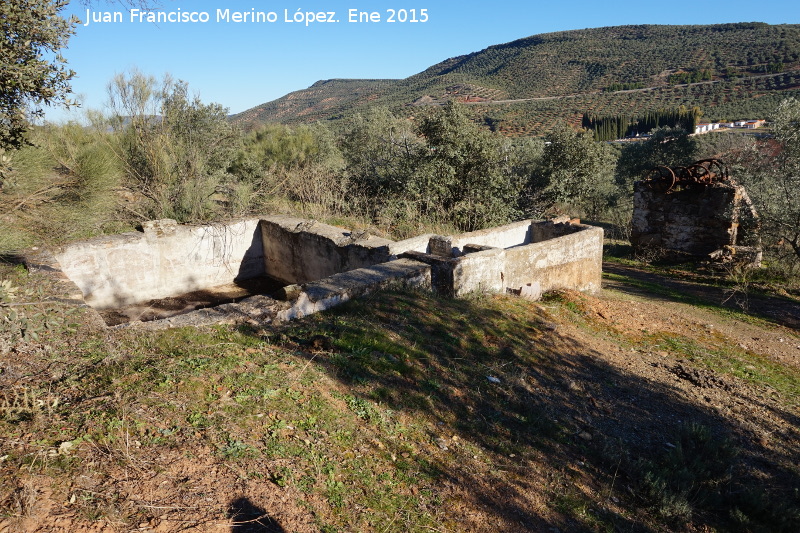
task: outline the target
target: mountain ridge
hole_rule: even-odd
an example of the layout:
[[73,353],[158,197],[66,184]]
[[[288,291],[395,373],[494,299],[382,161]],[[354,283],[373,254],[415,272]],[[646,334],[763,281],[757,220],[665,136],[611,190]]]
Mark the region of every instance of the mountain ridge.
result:
[[[560,121],[577,124],[583,113],[620,112],[639,113],[661,108],[698,105],[709,118],[738,118],[739,113],[763,114],[785,96],[800,96],[800,25],[748,22],[707,25],[631,25],[571,30],[534,35],[491,46],[475,52],[448,58],[404,79],[327,79],[233,116],[233,120],[251,128],[266,122],[300,123],[321,120],[338,120],[377,104],[411,116],[419,106],[441,104],[453,98],[472,105],[473,116],[509,135],[543,134]],[[649,91],[613,91],[608,89],[619,86],[641,88]],[[716,82],[711,84],[685,83],[694,80]],[[564,97],[571,100],[560,106]]]

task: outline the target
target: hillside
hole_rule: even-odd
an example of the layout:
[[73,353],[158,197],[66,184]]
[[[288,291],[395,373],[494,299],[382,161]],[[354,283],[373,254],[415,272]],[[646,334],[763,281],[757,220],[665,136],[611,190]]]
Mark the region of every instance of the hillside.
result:
[[728,119],[766,116],[784,96],[800,96],[800,25],[770,25],[763,23],[671,26],[661,25],[624,26],[568,31],[537,35],[446,60],[403,80],[327,80],[241,113],[233,118],[249,126],[269,122],[296,123],[340,118],[373,105],[383,105],[412,115],[422,106],[440,104],[454,97],[473,106],[475,118],[509,134],[538,134],[550,129],[558,119],[578,124],[582,113],[638,112],[681,105],[700,106],[708,119]]
[[[222,326],[163,330],[101,329],[88,309],[71,308],[48,277],[0,263],[7,298],[0,310],[27,313],[26,331],[48,331],[40,336],[14,334],[15,320],[0,322],[0,532],[192,532],[627,531],[638,533],[721,531],[796,532],[800,523],[798,405],[800,398],[800,303],[795,292],[781,296],[699,277],[696,271],[659,271],[616,260],[605,265],[604,289],[595,295],[561,292],[538,303],[504,295],[445,300],[421,293],[390,291],[290,323],[283,328]],[[26,312],[32,294],[43,300]]]
[[309,88],[291,93],[277,100],[271,101],[236,115],[235,119],[244,123],[252,123],[314,121],[323,118],[335,118],[351,109],[366,106],[386,93],[387,89],[395,84],[397,80],[357,80],[335,79],[318,81]]

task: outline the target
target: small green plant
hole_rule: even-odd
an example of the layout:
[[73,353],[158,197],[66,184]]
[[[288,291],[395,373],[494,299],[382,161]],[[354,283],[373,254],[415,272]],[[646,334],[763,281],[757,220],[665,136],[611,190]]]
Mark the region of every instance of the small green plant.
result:
[[650,502],[652,510],[661,517],[674,523],[684,523],[691,519],[693,514],[704,509],[715,508],[730,502],[733,461],[739,452],[730,440],[715,435],[708,427],[695,423],[688,423],[682,427],[674,442],[667,445],[667,450],[654,460],[644,459],[639,462],[638,469],[641,474],[640,484],[644,495]]
[[293,479],[293,475],[292,470],[288,467],[285,466],[281,467],[275,472],[270,476],[270,480],[278,486],[280,487],[284,487],[290,484]]
[[380,417],[374,406],[367,400],[353,396],[347,395],[344,399],[351,411],[360,418],[367,421],[374,421],[379,419]]
[[[23,289],[14,285],[8,280],[3,280],[0,284],[0,345],[8,347],[19,341],[27,342],[38,341],[44,333],[51,333],[62,329],[71,332],[75,332],[75,325],[69,322],[72,314],[76,312],[76,308],[70,308],[64,309],[59,303],[45,301],[41,286],[36,290],[29,288]],[[29,301],[16,301],[22,298]]]
[[187,418],[187,422],[193,427],[200,429],[204,429],[210,426],[211,424],[208,418],[202,413],[196,412],[190,414]]
[[220,452],[221,456],[226,459],[238,459],[255,456],[257,452],[255,448],[238,440],[228,440],[226,444],[221,447]]

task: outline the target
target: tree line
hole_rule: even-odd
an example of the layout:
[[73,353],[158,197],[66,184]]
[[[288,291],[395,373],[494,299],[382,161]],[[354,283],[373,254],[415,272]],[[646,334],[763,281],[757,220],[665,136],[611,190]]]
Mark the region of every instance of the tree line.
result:
[[[327,123],[293,126],[270,124],[245,134],[229,121],[226,108],[194,97],[185,82],[133,72],[116,76],[110,83],[108,107],[104,112],[87,112],[81,121],[33,128],[25,136],[26,145],[6,153],[6,170],[0,183],[0,204],[9,215],[0,223],[0,248],[10,249],[52,238],[76,238],[131,229],[147,219],[172,218],[182,222],[199,222],[254,214],[282,212],[369,228],[390,237],[400,238],[428,231],[469,231],[522,219],[564,214],[609,223],[610,234],[625,238],[632,210],[632,184],[656,165],[685,165],[703,157],[722,156],[735,166],[734,176],[746,184],[764,217],[764,231],[788,257],[800,258],[800,204],[797,200],[800,154],[795,153],[800,129],[800,102],[789,98],[773,112],[775,138],[766,141],[738,136],[711,135],[700,138],[689,136],[700,110],[683,108],[638,117],[589,122],[595,129],[576,129],[563,123],[543,138],[507,138],[471,118],[466,106],[454,102],[425,109],[415,117],[400,116],[381,106],[357,115],[335,128]],[[598,123],[617,134],[633,124],[652,135],[646,140],[621,147],[596,140]]]
[[636,117],[625,115],[615,115],[597,116],[585,112],[582,118],[582,127],[593,132],[594,139],[598,141],[606,141],[626,138],[648,133],[655,129],[665,127],[682,129],[693,133],[702,114],[699,107],[693,107],[689,109],[683,106],[673,109],[661,109]]

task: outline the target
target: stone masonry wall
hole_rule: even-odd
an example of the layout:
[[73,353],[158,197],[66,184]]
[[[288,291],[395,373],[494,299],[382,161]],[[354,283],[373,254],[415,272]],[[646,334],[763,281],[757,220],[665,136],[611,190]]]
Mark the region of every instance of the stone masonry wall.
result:
[[665,193],[649,186],[646,182],[637,182],[634,186],[634,205],[631,242],[639,250],[649,248],[660,249],[669,254],[687,255],[694,257],[707,257],[710,253],[726,246],[754,244],[757,215],[743,187],[729,181],[708,186],[669,191]]

